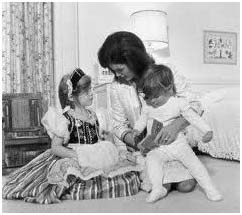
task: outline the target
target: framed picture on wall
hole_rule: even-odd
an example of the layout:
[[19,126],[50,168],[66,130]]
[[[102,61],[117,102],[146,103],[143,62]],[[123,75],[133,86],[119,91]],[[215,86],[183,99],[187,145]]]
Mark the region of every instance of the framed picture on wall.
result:
[[205,30],[207,31],[204,31],[204,63],[209,64],[236,64],[237,62],[237,33],[231,32],[210,31]]

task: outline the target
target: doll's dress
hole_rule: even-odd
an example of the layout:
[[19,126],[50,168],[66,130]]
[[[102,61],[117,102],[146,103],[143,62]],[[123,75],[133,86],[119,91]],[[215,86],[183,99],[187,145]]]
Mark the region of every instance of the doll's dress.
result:
[[[81,168],[78,164],[78,160],[67,158],[61,158],[52,154],[51,149],[48,149],[37,157],[24,166],[10,174],[7,181],[4,185],[2,191],[2,195],[4,199],[23,199],[27,202],[46,204],[57,203],[64,199],[78,200],[87,199],[113,198],[134,195],[138,193],[140,185],[138,174],[139,169],[122,161],[117,168],[115,168],[106,175],[102,172],[88,168]],[[75,118],[66,111],[63,113],[54,108],[50,108],[42,119],[42,123],[51,139],[55,136],[64,138],[64,146],[69,147],[78,144],[95,144],[98,140],[98,120],[93,123]]]

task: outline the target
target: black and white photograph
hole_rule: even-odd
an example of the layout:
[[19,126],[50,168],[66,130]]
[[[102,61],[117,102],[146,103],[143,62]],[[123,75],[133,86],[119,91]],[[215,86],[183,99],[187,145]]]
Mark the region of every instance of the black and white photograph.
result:
[[1,63],[2,71],[2,213],[175,213],[240,213],[240,2],[165,2],[161,1],[151,2],[133,1],[89,2],[85,1],[69,2],[13,2],[7,1],[1,3],[2,35],[1,43],[2,59]]

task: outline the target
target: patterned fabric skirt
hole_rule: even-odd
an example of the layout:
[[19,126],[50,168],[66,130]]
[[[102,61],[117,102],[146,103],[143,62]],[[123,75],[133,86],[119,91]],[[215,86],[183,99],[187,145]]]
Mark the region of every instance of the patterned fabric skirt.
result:
[[60,158],[51,154],[50,150],[48,150],[37,157],[26,165],[9,175],[8,181],[3,187],[2,194],[4,199],[24,199],[24,201],[28,202],[45,204],[58,203],[62,200],[67,199],[76,200],[89,199],[112,198],[128,196],[137,194],[139,190],[140,184],[138,173],[133,171],[110,178],[103,177],[102,175],[87,180],[83,180],[72,175],[68,175],[67,181],[68,187],[60,184],[50,184],[48,181],[47,176],[52,167]]

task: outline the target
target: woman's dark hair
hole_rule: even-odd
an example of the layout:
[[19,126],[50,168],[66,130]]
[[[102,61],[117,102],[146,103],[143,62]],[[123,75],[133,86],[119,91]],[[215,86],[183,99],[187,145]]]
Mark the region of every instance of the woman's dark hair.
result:
[[142,91],[145,95],[145,100],[147,99],[158,98],[160,95],[165,94],[171,90],[173,94],[176,94],[176,88],[175,86],[173,74],[170,68],[164,65],[158,65],[154,64],[149,67],[149,68],[147,72],[148,74],[145,78],[142,84]]
[[147,53],[144,45],[140,38],[133,33],[124,31],[119,31],[121,32],[116,32],[108,36],[101,47],[98,52],[98,57],[100,65],[104,68],[108,68],[116,75],[114,71],[111,70],[110,65],[113,64],[126,64],[130,70],[134,72],[134,74],[138,79],[142,77],[144,72],[147,70],[150,64],[154,63],[154,59]]
[[71,74],[67,74],[63,76],[60,82],[59,87],[58,93],[61,106],[63,109],[67,106],[69,106],[72,108],[74,108],[74,103],[70,99],[68,96],[69,91],[67,82],[70,81],[72,85],[73,89],[72,92],[72,96],[77,96],[81,93],[89,92],[88,91],[91,85],[91,78],[82,71],[81,69],[77,68]]

